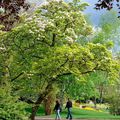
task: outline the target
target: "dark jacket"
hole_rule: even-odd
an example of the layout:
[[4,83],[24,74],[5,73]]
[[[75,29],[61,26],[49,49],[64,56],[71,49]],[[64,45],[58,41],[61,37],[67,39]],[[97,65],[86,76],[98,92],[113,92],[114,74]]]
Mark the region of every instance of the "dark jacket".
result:
[[73,102],[69,101],[66,103],[66,107],[64,108],[71,108],[72,107],[72,103]]
[[56,103],[55,107],[54,108],[54,112],[56,110],[60,110],[61,108],[59,103]]

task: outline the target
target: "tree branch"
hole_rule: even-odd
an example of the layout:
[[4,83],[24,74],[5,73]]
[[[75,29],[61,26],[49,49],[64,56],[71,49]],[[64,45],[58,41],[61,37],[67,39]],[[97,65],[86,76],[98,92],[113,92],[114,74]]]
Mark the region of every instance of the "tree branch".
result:
[[36,103],[32,101],[32,100],[25,97],[20,97],[19,100],[22,101],[23,101],[29,104],[33,104]]
[[20,76],[24,74],[22,71],[20,74],[19,74],[15,77],[11,79],[11,82],[15,80],[20,77]]
[[55,44],[56,35],[57,34],[53,33],[53,37],[52,42],[50,46],[53,47]]

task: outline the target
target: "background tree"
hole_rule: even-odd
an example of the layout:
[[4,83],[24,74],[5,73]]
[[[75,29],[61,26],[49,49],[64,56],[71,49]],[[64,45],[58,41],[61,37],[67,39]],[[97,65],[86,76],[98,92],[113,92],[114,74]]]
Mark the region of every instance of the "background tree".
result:
[[[116,4],[116,5],[118,8],[118,14],[119,12],[120,7],[119,0],[98,0],[98,3],[94,4],[96,5],[95,9],[100,10],[100,9],[104,9],[111,10],[114,6],[115,8],[115,4],[112,3],[118,2]],[[118,17],[120,17],[119,15]]]
[[[102,103],[106,93],[107,89],[106,89],[110,82],[107,78],[107,77],[104,72],[103,72],[97,71],[99,72],[94,72],[88,75],[83,76],[85,77],[78,78],[74,76],[67,76],[60,79],[62,79],[61,82],[62,82],[61,87],[61,91],[64,90],[63,93],[64,91],[64,97],[67,94],[69,98],[70,96],[72,99],[86,102],[86,101],[91,99],[92,98],[96,98],[94,99],[93,99],[93,103],[95,100],[95,103]],[[64,98],[63,96],[62,98]]]
[[12,28],[15,23],[18,22],[19,18],[20,18],[19,13],[22,8],[26,10],[29,8],[29,4],[26,3],[26,0],[1,0],[0,3],[0,23],[4,25],[6,27],[2,30],[8,31]]
[[[107,87],[108,91],[107,89],[107,93],[106,97],[108,101],[108,102],[110,105],[110,107],[109,108],[111,113],[115,115],[120,115],[120,77],[119,78],[115,81],[111,83],[113,84],[109,84],[111,85]],[[119,62],[120,60],[119,56],[120,56],[119,54],[117,54],[116,58]],[[120,71],[119,69],[119,73],[120,73]],[[120,74],[118,75],[120,76],[120,75]]]
[[115,2],[116,1],[118,4],[116,4],[119,8],[119,1],[119,0],[99,0],[97,4],[96,5],[96,9],[100,9],[107,8],[105,9],[109,10],[113,8],[113,2]]

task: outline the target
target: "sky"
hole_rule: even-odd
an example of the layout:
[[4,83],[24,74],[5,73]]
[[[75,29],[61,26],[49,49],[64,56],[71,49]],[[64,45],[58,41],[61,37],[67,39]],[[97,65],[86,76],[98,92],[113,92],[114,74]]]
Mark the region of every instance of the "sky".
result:
[[97,0],[82,0],[89,3],[89,6],[86,8],[85,13],[89,15],[90,15],[91,20],[93,24],[94,25],[98,25],[99,23],[100,16],[106,12],[107,11],[103,10],[99,11],[94,9],[95,5]]

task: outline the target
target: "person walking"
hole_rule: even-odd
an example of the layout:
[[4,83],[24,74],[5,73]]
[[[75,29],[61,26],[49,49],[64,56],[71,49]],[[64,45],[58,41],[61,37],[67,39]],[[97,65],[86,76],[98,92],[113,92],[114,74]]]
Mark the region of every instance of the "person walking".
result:
[[67,108],[68,111],[66,119],[72,120],[72,112],[71,114],[72,108],[72,103],[68,97],[68,101],[67,101],[65,109]]
[[54,111],[56,112],[56,116],[55,120],[61,120],[61,118],[60,114],[61,108],[60,104],[58,100],[56,100],[56,105],[55,103]]

